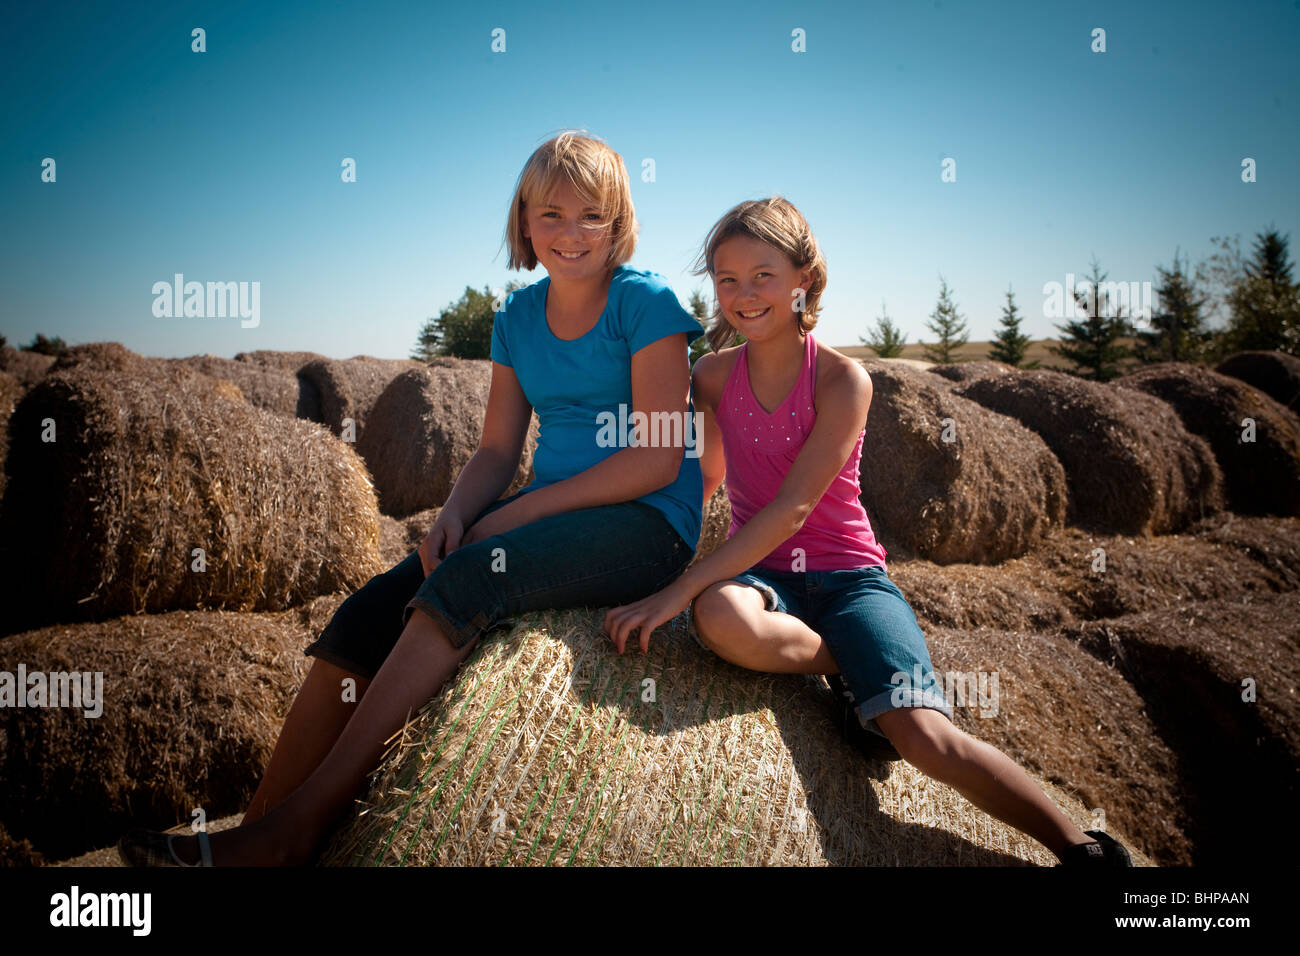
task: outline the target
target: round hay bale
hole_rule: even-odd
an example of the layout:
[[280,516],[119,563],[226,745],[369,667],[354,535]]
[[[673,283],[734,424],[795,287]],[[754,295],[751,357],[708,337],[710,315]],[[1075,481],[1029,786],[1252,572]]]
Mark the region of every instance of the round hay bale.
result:
[[[1244,603],[1238,600],[1192,603],[1173,611],[1153,611],[1081,626],[1069,635],[1134,685],[1157,732],[1178,755],[1174,785],[1186,815],[1192,865],[1266,864],[1300,850],[1300,829],[1292,818],[1300,786],[1300,703],[1295,692],[1300,680],[1300,594],[1264,595]],[[1246,695],[1248,679],[1256,694]],[[1243,779],[1253,783],[1243,791]]]
[[21,385],[24,390],[33,386],[45,375],[54,361],[55,357],[5,346],[0,349],[0,370],[12,375]]
[[[285,715],[311,663],[301,651],[314,635],[305,626],[306,608],[271,614],[183,611],[45,628],[0,640],[0,670],[16,676],[24,668],[30,704],[34,673],[44,675],[46,707],[0,708],[0,777],[0,819],[13,836],[27,839],[49,859],[63,858],[112,843],[130,826],[168,827],[191,818],[192,809],[201,807],[209,820],[245,809],[267,765]],[[322,615],[342,602],[343,595],[320,599]]]
[[0,371],[0,497],[2,497],[6,486],[5,469],[8,445],[8,421],[24,390],[19,380],[13,375]]
[[724,480],[704,505],[702,516],[702,528],[693,563],[720,547],[728,539],[732,515],[730,503]]
[[[99,619],[126,613],[202,607],[275,611],[319,594],[356,588],[381,569],[378,556],[378,517],[373,490],[360,458],[318,426],[275,416],[239,400],[236,388],[181,368],[165,368],[161,374],[140,375],[75,368],[52,374],[23,398],[10,421],[9,487],[0,521],[0,541],[16,543],[0,561],[21,601],[12,602],[0,627],[10,632],[57,620]],[[44,441],[47,419],[53,422],[55,441]]]
[[143,374],[162,365],[162,360],[148,358],[128,349],[119,343],[110,341],[83,344],[69,347],[55,359],[48,372],[55,372],[79,367],[91,371],[118,372],[133,372]]
[[[1032,775],[1066,787],[1085,808],[1104,811],[1104,829],[1129,847],[1137,865],[1144,854],[1160,865],[1186,865],[1191,860],[1190,819],[1178,779],[1179,755],[1168,745],[1146,711],[1146,703],[1122,675],[1062,634],[1007,631],[993,629],[955,630],[932,628],[926,630],[934,668],[942,677],[957,726],[1001,750]],[[1095,815],[1087,823],[1081,830],[1098,826]]]
[[1012,417],[1041,436],[1064,467],[1069,486],[1069,522],[1093,530],[1137,534],[1155,534],[1175,531],[1223,507],[1222,476],[1206,443],[1188,433],[1172,409],[1157,400],[1137,399],[1133,390],[1119,390],[1054,371],[1036,370],[1012,375],[978,379],[955,386],[954,391],[998,413]]
[[995,563],[1023,553],[1064,520],[1066,505],[1065,478],[1060,465],[1041,439],[1017,423],[952,393],[938,377],[869,361],[864,364],[873,379],[873,395],[860,467],[861,497],[876,535],[888,551],[939,562]]
[[997,377],[1013,373],[1017,371],[1013,366],[1001,362],[989,360],[974,360],[974,361],[951,363],[932,366],[927,370],[953,382],[965,382],[987,377]]
[[1200,367],[1181,363],[1166,363],[1146,368],[1116,381],[1122,392],[1140,391],[1161,399],[1173,408],[1188,431],[1208,442],[1225,477],[1227,497],[1232,510],[1246,514],[1300,515],[1300,420],[1274,399],[1244,382]]
[[923,625],[958,629],[1053,630],[1062,626],[1142,612],[1176,610],[1191,601],[1248,601],[1260,596],[1300,591],[1300,519],[1233,516],[1225,511],[1183,533],[1150,537],[1098,536],[1070,527],[1054,534],[1028,554],[992,567],[957,564],[940,566],[924,560],[892,562],[889,576],[900,588]]
[[299,402],[299,381],[295,375],[277,368],[208,355],[199,355],[180,359],[168,360],[171,364],[181,365],[201,374],[231,383],[239,388],[246,401],[254,406],[288,417],[297,417]]
[[[601,613],[583,610],[524,616],[513,629],[484,636],[453,682],[408,724],[376,772],[369,791],[328,840],[320,861],[328,865],[906,865],[1055,863],[1055,857],[1037,843],[975,809],[954,791],[900,762],[887,766],[864,758],[841,741],[830,717],[826,684],[799,676],[760,674],[734,667],[706,652],[685,634],[681,617],[653,637],[649,654],[615,654],[601,627]],[[1086,808],[1048,786],[1059,806],[1081,824],[1089,820]]]
[[[307,380],[317,391],[320,417],[310,419],[326,425],[338,436],[342,435],[345,418],[355,422],[355,440],[359,440],[372,407],[388,385],[403,372],[424,367],[420,363],[408,360],[385,360],[361,357],[347,360],[320,359],[309,362],[298,370],[298,378]],[[313,397],[303,401],[303,409],[312,411],[317,398]]]
[[47,865],[44,857],[26,840],[17,840],[10,836],[4,827],[0,824],[0,868],[11,867],[31,867]]
[[[457,360],[456,364],[410,368],[397,375],[373,404],[358,438],[357,451],[366,462],[375,483],[381,510],[386,514],[402,516],[445,503],[460,472],[477,449],[483,426],[491,380],[491,363],[485,360]],[[505,494],[519,490],[529,482],[537,435],[537,422],[534,416],[517,471]]]
[[255,350],[235,354],[235,361],[277,369],[295,374],[305,365],[313,361],[328,360],[326,356],[314,352],[300,351]]
[[1218,365],[1215,370],[1219,373],[1241,380],[1263,392],[1292,411],[1300,413],[1300,358],[1278,351],[1246,351],[1231,356]]

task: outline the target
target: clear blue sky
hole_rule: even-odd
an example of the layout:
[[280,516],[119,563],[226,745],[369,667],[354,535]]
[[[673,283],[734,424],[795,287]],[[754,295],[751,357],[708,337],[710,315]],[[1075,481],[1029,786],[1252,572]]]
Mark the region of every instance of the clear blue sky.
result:
[[[990,337],[1009,284],[1035,338],[1055,334],[1043,311],[1042,284],[1086,272],[1094,254],[1114,280],[1145,281],[1180,248],[1195,261],[1210,253],[1210,236],[1241,234],[1243,247],[1271,222],[1300,247],[1299,2],[1195,3],[571,3],[176,3],[7,4],[0,36],[0,333],[21,345],[39,331],[77,342],[113,339],[146,354],[167,356],[273,348],[398,357],[408,354],[421,323],[471,286],[501,286],[512,276],[500,245],[511,191],[526,156],[553,131],[582,126],[606,140],[626,159],[643,232],[633,264],[665,274],[683,300],[706,280],[688,274],[699,244],[714,220],[735,202],[781,192],[807,216],[828,257],[830,282],[818,337],[832,345],[855,344],[883,302],[915,342],[945,275],[976,340]],[[232,318],[154,318],[152,284],[180,272],[189,280],[261,282],[261,325],[249,330]],[[191,53],[191,28],[207,29],[207,53]],[[340,182],[342,158],[356,158],[358,182]],[[1258,183],[1241,183],[1240,161],[1257,160]],[[940,182],[942,158],[957,160],[957,183]],[[1092,28],[1106,29],[1107,53],[1090,52]],[[57,183],[41,182],[43,158],[57,160]],[[506,29],[506,53],[490,51],[494,27]],[[805,29],[807,53],[791,52],[793,28]],[[641,182],[641,161],[655,159],[657,181]]]

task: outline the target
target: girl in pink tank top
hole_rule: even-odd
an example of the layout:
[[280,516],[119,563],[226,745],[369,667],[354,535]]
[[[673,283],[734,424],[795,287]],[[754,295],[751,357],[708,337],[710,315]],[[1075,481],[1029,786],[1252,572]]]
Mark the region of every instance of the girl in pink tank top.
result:
[[[957,729],[932,666],[925,638],[908,603],[887,575],[884,557],[859,498],[858,472],[871,398],[871,379],[859,363],[817,343],[812,333],[826,281],[826,264],[804,218],[788,201],[778,197],[736,205],[711,229],[697,271],[712,276],[718,307],[707,337],[714,353],[701,356],[693,370],[693,398],[704,419],[701,454],[705,502],[725,477],[733,514],[727,541],[655,595],[608,611],[604,625],[620,654],[633,631],[646,651],[653,629],[690,608],[697,640],[728,661],[758,671],[828,675],[842,728],[871,758],[902,759],[957,790],[985,811],[1040,841],[1065,864],[1131,866],[1126,848],[1101,830],[1081,832],[1007,755]],[[739,333],[748,341],[731,348]],[[866,453],[892,454],[882,446]]]

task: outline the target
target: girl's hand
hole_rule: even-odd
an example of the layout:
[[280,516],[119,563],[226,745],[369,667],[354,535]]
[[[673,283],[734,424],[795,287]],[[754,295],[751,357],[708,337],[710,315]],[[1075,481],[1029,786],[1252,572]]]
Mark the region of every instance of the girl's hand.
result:
[[418,551],[426,578],[440,564],[441,560],[458,548],[462,543],[462,537],[464,532],[463,521],[453,510],[444,507],[440,512],[433,526],[420,544]]
[[487,538],[510,530],[528,523],[535,519],[528,509],[528,503],[524,500],[529,496],[525,495],[480,518],[465,533],[459,544],[466,546]]
[[623,653],[627,641],[633,630],[640,629],[640,645],[643,653],[647,653],[651,634],[655,628],[671,620],[688,607],[695,596],[681,586],[680,579],[657,592],[637,602],[609,609],[604,617],[604,626],[619,654]]

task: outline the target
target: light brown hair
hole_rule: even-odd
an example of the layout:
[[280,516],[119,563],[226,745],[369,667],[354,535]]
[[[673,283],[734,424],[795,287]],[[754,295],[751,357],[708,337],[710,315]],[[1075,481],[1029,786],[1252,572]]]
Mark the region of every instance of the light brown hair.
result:
[[635,216],[627,173],[622,157],[603,142],[578,130],[568,130],[546,141],[530,156],[519,176],[511,204],[505,236],[509,252],[508,268],[531,270],[539,264],[531,242],[523,233],[527,203],[545,204],[559,185],[566,180],[583,202],[600,210],[601,221],[582,222],[586,228],[611,228],[611,244],[606,265],[609,272],[631,259],[636,243],[639,225]]
[[[804,298],[805,309],[799,316],[800,330],[805,333],[816,326],[820,310],[820,299],[827,284],[827,267],[819,246],[806,220],[792,203],[778,195],[764,199],[742,202],[726,212],[711,229],[705,240],[693,271],[695,275],[714,275],[714,258],[718,247],[727,240],[739,236],[746,236],[768,244],[780,251],[799,270],[807,270],[812,274]],[[739,333],[723,316],[720,308],[715,308],[706,337],[713,352],[735,344]]]

